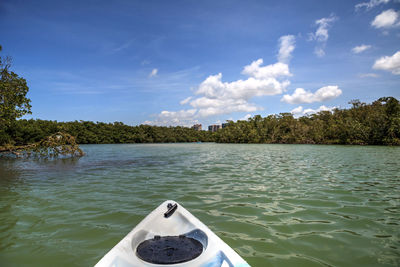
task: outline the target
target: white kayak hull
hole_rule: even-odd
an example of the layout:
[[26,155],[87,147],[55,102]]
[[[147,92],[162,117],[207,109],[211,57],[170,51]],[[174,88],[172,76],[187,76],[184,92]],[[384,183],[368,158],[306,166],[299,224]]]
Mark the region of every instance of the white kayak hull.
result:
[[[193,266],[212,267],[216,266],[231,267],[241,267],[250,266],[240,256],[205,225],[180,205],[173,201],[165,201],[145,218],[126,236],[99,261],[95,266],[98,267],[121,267],[144,266],[154,267],[155,266],[172,266],[176,267]],[[152,239],[158,236],[179,236],[182,235],[188,235],[202,243],[203,247],[202,253],[192,260],[180,263],[168,264],[160,264],[150,263],[141,259],[138,255],[137,248],[143,241]],[[167,210],[167,204],[177,204],[177,208],[172,212],[167,219],[164,215]]]

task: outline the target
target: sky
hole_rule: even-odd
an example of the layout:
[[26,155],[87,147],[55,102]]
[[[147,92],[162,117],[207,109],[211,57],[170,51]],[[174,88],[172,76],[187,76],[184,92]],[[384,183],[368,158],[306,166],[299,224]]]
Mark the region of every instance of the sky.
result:
[[224,0],[202,1],[186,0],[182,1],[92,0],[34,0],[0,0],[0,44],[4,48],[0,55],[13,57],[12,70],[27,80],[30,89],[28,95],[32,102],[32,114],[24,117],[47,120],[68,121],[83,120],[107,122],[119,121],[129,125],[144,125],[189,126],[200,122],[205,130],[207,125],[246,119],[255,115],[267,116],[291,111],[296,117],[334,108],[347,108],[351,100],[358,99],[363,102],[370,103],[385,95],[400,98],[400,0],[393,0],[257,1]]

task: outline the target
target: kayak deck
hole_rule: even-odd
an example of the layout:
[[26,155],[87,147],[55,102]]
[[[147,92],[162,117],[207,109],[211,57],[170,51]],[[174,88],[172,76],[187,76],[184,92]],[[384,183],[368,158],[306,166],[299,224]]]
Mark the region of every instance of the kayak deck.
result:
[[234,267],[239,267],[250,266],[239,255],[216,235],[205,225],[184,208],[173,201],[165,201],[157,208],[146,217],[96,264],[96,267],[121,266],[125,267],[132,266],[161,266],[170,265],[178,267],[191,266],[203,266],[211,267],[215,266]]

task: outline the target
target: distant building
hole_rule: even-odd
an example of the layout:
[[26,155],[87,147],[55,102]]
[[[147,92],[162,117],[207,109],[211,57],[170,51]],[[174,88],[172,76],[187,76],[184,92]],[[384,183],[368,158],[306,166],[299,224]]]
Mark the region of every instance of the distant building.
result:
[[222,123],[222,129],[228,126],[229,123]]
[[196,124],[191,127],[191,128],[197,131],[201,131],[202,129],[202,124]]
[[221,125],[212,125],[208,126],[208,131],[215,132],[219,130],[220,128],[221,130]]

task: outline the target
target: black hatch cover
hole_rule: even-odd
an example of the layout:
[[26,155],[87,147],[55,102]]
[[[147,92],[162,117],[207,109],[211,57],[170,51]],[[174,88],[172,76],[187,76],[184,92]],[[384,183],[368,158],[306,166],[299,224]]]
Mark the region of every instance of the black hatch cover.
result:
[[198,240],[182,235],[178,236],[156,236],[152,239],[146,240],[139,244],[137,248],[137,254],[139,258],[147,262],[157,264],[173,264],[186,262],[196,258],[201,254],[203,250],[203,246]]

